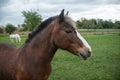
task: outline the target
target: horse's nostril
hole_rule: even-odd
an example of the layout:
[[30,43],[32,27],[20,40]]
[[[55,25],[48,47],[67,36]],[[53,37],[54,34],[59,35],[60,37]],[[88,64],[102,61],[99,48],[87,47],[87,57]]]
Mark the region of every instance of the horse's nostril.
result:
[[88,57],[90,57],[91,56],[91,52],[89,50],[88,52]]

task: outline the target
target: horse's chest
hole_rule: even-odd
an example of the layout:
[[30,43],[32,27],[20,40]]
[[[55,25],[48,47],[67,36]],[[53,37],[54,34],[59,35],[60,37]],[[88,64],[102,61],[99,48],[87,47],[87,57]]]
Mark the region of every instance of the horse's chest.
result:
[[28,67],[29,66],[23,66],[19,65],[16,72],[16,76],[17,80],[47,80],[48,77],[50,73],[51,69],[50,65],[47,66],[43,65],[39,66],[41,65],[37,66],[36,64],[36,66],[32,65]]

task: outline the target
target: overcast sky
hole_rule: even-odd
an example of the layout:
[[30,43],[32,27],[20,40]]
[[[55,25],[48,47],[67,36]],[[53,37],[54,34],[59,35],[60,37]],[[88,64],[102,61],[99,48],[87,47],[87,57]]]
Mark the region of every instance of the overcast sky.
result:
[[39,14],[43,16],[41,17],[44,19],[48,18],[52,16],[58,15],[63,8],[67,11],[71,12],[70,13],[69,16],[73,18],[75,20],[85,17],[84,18],[90,19],[93,18],[100,18],[105,20],[109,20],[110,19],[114,21],[115,20],[120,20],[120,0],[0,0],[0,25],[6,25],[7,23],[11,23],[15,25],[20,24],[22,24],[24,20],[24,18],[21,13],[23,10],[38,9],[39,9]]

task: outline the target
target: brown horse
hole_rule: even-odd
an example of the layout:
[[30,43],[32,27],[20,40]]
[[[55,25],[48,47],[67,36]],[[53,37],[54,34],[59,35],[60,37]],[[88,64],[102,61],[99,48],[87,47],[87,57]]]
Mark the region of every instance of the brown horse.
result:
[[50,64],[55,53],[59,48],[62,49],[66,50],[78,56],[83,58],[85,61],[89,56],[90,58],[91,49],[90,47],[84,38],[79,34],[75,28],[75,23],[68,15],[64,15],[64,8],[59,15],[55,16],[48,19],[41,23],[41,25],[35,30],[29,34],[28,38],[22,46],[18,49],[13,45],[9,44],[5,44],[1,43],[0,46],[0,80],[47,80],[51,71],[51,66]]

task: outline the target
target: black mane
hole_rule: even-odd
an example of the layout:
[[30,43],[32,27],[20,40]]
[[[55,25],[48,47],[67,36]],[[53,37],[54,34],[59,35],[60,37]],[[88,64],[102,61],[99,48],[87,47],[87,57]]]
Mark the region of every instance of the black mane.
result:
[[55,16],[53,17],[51,17],[44,21],[34,30],[30,33],[29,32],[28,37],[25,42],[26,43],[30,42],[35,35],[40,32],[45,28],[47,27],[47,25],[51,23],[55,18]]

